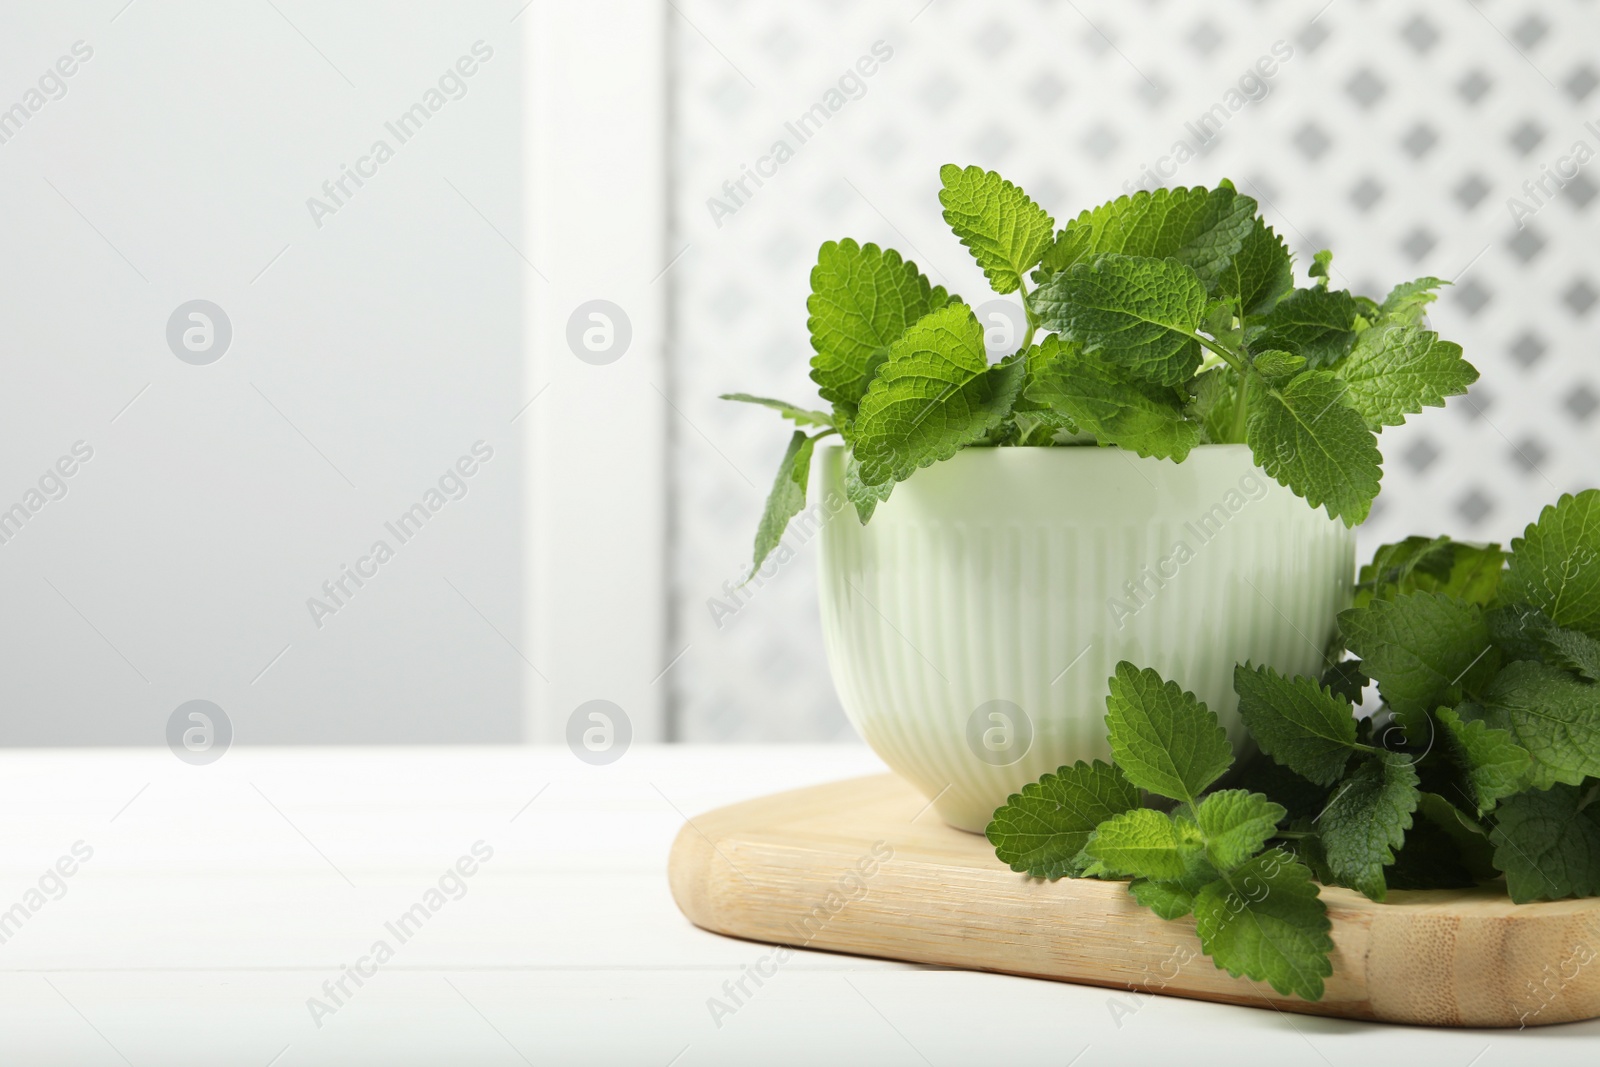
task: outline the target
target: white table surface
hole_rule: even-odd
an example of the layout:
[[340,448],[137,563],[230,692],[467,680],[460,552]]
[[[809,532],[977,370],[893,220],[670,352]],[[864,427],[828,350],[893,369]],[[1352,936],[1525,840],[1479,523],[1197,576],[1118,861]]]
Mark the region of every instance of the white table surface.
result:
[[[802,951],[719,1026],[707,1003],[770,949],[694,929],[674,907],[664,875],[668,847],[686,815],[761,793],[881,770],[872,754],[858,747],[639,747],[608,767],[582,765],[565,748],[233,749],[211,766],[188,767],[163,750],[10,751],[0,755],[5,847],[0,852],[0,911],[24,902],[43,874],[81,840],[94,854],[0,944],[0,1064],[289,1067],[314,1064],[631,1064],[659,1067],[711,1064],[1159,1064],[1495,1065],[1593,1063],[1600,1054],[1600,1021],[1525,1031],[1443,1031],[1365,1025],[1000,976]],[[403,945],[384,929],[480,840],[494,855]],[[317,1026],[306,1003],[384,937],[395,954]]]

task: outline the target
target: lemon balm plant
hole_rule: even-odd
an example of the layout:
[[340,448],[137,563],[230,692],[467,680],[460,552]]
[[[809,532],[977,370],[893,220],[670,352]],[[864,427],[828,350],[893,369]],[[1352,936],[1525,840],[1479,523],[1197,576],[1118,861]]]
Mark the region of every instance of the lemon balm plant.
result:
[[1083,212],[1057,231],[1050,215],[1015,185],[990,170],[952,165],[941,169],[943,216],[998,294],[1018,293],[1027,317],[1021,349],[993,364],[987,359],[983,327],[968,304],[931,281],[896,251],[847,239],[824,244],[811,274],[808,327],[814,352],[810,367],[826,411],[739,393],[724,398],[772,407],[796,424],[755,537],[755,567],[777,546],[790,519],[805,506],[812,452],[818,441],[836,434],[849,449],[843,490],[864,525],[897,485],[922,469],[973,447],[1102,445],[1181,463],[1200,444],[1246,444],[1257,466],[1312,506],[1352,527],[1367,515],[1381,478],[1380,431],[1464,391],[1478,376],[1457,345],[1440,339],[1422,320],[1442,281],[1429,277],[1397,285],[1381,302],[1330,286],[1330,253],[1316,254],[1305,286],[1296,287],[1291,254],[1251,200],[1225,181],[1216,188],[1175,188],[1136,193]]
[[[1166,920],[1192,917],[1202,949],[1219,967],[1316,1001],[1333,969],[1330,925],[1318,886],[1343,886],[1382,903],[1390,890],[1498,888],[1517,904],[1600,895],[1600,490],[1589,489],[1548,506],[1509,549],[1420,536],[1382,547],[1361,571],[1353,606],[1339,613],[1334,651],[1349,654],[1319,677],[1291,676],[1248,662],[1232,667],[1239,709],[1259,754],[1240,769],[1216,715],[1175,681],[1126,661],[1117,664],[1105,703],[1112,763],[1079,761],[1027,785],[996,810],[987,832],[1000,860],[1037,878],[1092,877],[1126,882],[1132,898]],[[1379,706],[1354,710],[1375,682]]]
[[1396,287],[1380,302],[1331,286],[1329,254],[1317,253],[1300,287],[1286,245],[1232,184],[1134,193],[1078,215],[1058,230],[1046,211],[996,173],[950,165],[941,170],[943,215],[996,291],[1021,302],[1027,325],[1018,348],[992,363],[976,313],[892,250],[846,240],[824,244],[812,272],[808,323],[821,402],[815,409],[738,394],[731,399],[768,405],[796,423],[754,539],[756,568],[777,548],[791,519],[805,508],[814,451],[827,514],[854,506],[855,516],[822,523],[817,556],[823,639],[840,702],[853,725],[889,766],[920,788],[948,824],[981,832],[1007,796],[1059,767],[1114,755],[1094,708],[1105,698],[1099,683],[1124,659],[1179,679],[1214,713],[1233,750],[1242,754],[1247,735],[1227,664],[1250,661],[1287,676],[1318,675],[1355,575],[1352,527],[1367,515],[1381,476],[1378,433],[1466,388],[1477,376],[1458,348],[1427,329],[1422,316],[1442,282],[1428,277]]

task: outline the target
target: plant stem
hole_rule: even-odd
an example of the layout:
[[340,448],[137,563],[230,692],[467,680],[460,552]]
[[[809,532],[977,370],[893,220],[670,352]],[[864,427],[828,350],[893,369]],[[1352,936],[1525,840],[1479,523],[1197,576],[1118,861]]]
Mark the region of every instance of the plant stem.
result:
[[1247,373],[1240,376],[1235,397],[1234,423],[1230,436],[1234,443],[1245,443],[1246,435],[1248,414],[1249,378]]
[[1028,291],[1024,282],[1019,276],[1019,294],[1025,312],[1027,324],[1027,332],[1019,351],[1025,350],[1030,346],[1039,327],[1038,321],[1028,299]]
[[1219,341],[1191,331],[1189,335],[1204,347],[1219,356],[1238,374],[1240,379],[1235,399],[1234,424],[1229,435],[1232,443],[1245,443],[1248,412],[1248,392],[1249,376],[1252,372],[1245,356]]
[[1288,840],[1300,840],[1312,838],[1317,835],[1310,832],[1300,831],[1279,830],[1272,835],[1273,837]]
[[1243,375],[1247,370],[1243,355],[1229,348],[1221,342],[1190,331],[1188,335],[1206,348],[1217,354],[1237,372]]

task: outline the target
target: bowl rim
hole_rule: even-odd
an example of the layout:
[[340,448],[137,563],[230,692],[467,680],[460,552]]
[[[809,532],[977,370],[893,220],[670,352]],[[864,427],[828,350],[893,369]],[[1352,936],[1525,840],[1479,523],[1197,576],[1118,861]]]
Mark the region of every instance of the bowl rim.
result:
[[[1153,460],[1157,462],[1172,462],[1180,466],[1188,460],[1174,461],[1162,458],[1140,456],[1136,451],[1118,446],[1083,443],[1082,444],[966,446],[944,462],[950,462],[962,456],[973,454],[1034,454],[1057,453],[1081,456],[1085,455],[1119,453],[1133,460]],[[1250,452],[1249,445],[1242,443],[1202,443],[1192,447],[1188,455],[1204,452],[1211,454],[1226,452]],[[830,435],[829,439],[818,441],[815,447],[817,451],[830,453],[851,449],[851,445],[835,435]]]

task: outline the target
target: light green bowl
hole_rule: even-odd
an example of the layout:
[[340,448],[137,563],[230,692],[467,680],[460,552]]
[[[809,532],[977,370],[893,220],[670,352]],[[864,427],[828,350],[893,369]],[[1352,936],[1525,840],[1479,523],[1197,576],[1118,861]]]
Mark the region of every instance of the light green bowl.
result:
[[1098,447],[973,448],[916,473],[862,527],[843,499],[846,448],[836,445],[818,451],[823,512],[819,573],[823,631],[833,678],[853,726],[890,767],[920,788],[950,825],[981,832],[1007,796],[1041,775],[1078,760],[1110,759],[1104,720],[1108,678],[1119,659],[1152,668],[1196,695],[1218,714],[1237,748],[1245,740],[1231,681],[1235,663],[1248,661],[1291,673],[1316,673],[1335,630],[1335,613],[1349,604],[1354,568],[1354,533],[1264,475],[1243,445],[1201,446],[1180,465]]

